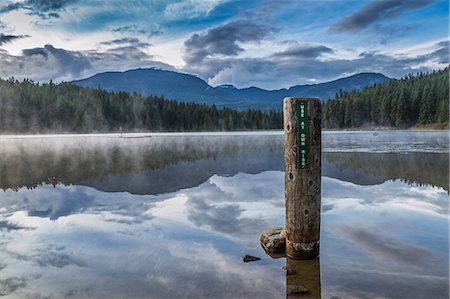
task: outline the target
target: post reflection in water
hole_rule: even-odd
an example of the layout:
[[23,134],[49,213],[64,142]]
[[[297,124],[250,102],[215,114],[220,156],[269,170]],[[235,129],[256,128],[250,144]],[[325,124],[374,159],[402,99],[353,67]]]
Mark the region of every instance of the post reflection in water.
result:
[[320,258],[309,260],[297,260],[286,257],[286,298],[305,298],[312,299],[321,298],[320,264]]

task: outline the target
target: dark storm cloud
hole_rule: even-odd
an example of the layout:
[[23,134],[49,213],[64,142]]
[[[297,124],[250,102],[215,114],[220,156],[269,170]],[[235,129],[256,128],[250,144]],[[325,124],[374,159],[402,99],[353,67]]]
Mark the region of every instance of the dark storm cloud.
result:
[[405,12],[417,9],[428,5],[435,1],[432,0],[383,0],[379,1],[373,1],[360,9],[355,13],[344,18],[339,22],[329,29],[333,32],[351,32],[355,33],[366,28],[379,21],[388,20],[396,17]]
[[244,51],[239,45],[238,43],[252,42],[258,42],[267,37],[272,33],[278,30],[274,27],[266,24],[260,23],[250,20],[237,20],[209,29],[206,33],[198,34],[193,34],[184,44],[185,48],[184,59],[188,64],[194,64],[201,63],[205,57],[217,55],[235,56]]
[[273,58],[288,58],[286,59],[295,58],[316,58],[322,55],[322,54],[331,53],[335,53],[333,52],[335,51],[328,47],[321,45],[317,46],[297,46],[291,47],[284,51],[275,53],[270,56]]
[[116,39],[108,41],[102,42],[99,44],[104,45],[119,45],[128,44],[138,48],[141,47],[148,47],[152,45],[150,43],[142,42],[137,38],[132,38],[126,37],[124,38]]
[[10,3],[1,7],[0,8],[0,14],[9,12],[17,10],[26,10],[30,12],[27,14],[38,16],[43,19],[54,18],[58,18],[59,16],[58,11],[64,11],[66,7],[75,3],[79,0],[28,0],[24,2]]
[[130,34],[128,33],[135,34],[139,34],[146,35],[149,37],[159,36],[163,34],[164,33],[160,30],[147,30],[139,27],[135,25],[129,25],[125,26],[119,27],[112,29],[112,32],[123,34]]
[[27,35],[7,35],[0,33],[0,47],[3,44],[9,43],[15,40],[24,38],[29,37],[31,36]]

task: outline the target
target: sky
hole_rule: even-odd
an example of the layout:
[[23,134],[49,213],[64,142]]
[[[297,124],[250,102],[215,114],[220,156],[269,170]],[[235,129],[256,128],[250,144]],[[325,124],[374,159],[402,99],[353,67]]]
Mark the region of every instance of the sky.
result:
[[399,78],[408,74],[442,69],[449,64],[449,0],[344,0],[287,0],[178,0],[174,1],[156,0],[0,0],[0,78],[28,78],[42,83],[51,80],[58,82],[85,78],[101,72],[153,67],[196,75],[213,86],[231,84],[241,88],[255,86],[267,89],[287,88],[294,85],[320,83],[363,72],[377,72],[393,78]]

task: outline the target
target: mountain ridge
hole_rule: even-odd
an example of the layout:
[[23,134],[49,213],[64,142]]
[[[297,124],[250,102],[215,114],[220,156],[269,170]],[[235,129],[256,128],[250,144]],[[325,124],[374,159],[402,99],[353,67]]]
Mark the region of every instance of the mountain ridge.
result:
[[389,78],[379,73],[360,73],[330,81],[315,84],[297,85],[286,88],[268,90],[254,86],[243,88],[238,88],[230,84],[221,85],[214,87],[195,75],[168,70],[153,68],[138,68],[125,71],[111,71],[96,74],[88,78],[72,81],[72,83],[85,87],[95,88],[99,87],[108,91],[117,91],[135,92],[147,95],[163,96],[168,99],[173,99],[183,102],[187,101],[237,109],[257,108],[265,110],[281,108],[281,100],[285,97],[315,97],[325,100],[333,97],[339,90],[350,91],[354,89],[359,90],[365,87],[386,82]]

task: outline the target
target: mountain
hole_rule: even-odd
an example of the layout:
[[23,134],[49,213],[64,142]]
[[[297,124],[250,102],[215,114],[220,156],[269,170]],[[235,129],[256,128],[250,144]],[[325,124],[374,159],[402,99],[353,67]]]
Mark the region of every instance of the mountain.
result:
[[238,109],[254,108],[265,109],[277,109],[281,107],[283,98],[288,96],[303,97],[316,97],[324,100],[334,97],[339,90],[348,91],[355,89],[359,90],[365,87],[385,82],[390,79],[382,74],[374,73],[362,73],[332,81],[324,83],[307,85],[298,85],[287,89],[269,90],[253,87],[240,89],[230,85],[224,85],[212,87],[203,80],[193,75],[164,70],[151,68],[147,69],[136,69],[123,72],[108,72],[97,74],[89,78],[73,81],[77,85],[94,88],[99,87],[109,91],[117,91],[136,92],[145,95],[162,95],[168,99],[175,99],[179,101],[192,101],[198,103],[215,104],[219,107],[226,107]]

